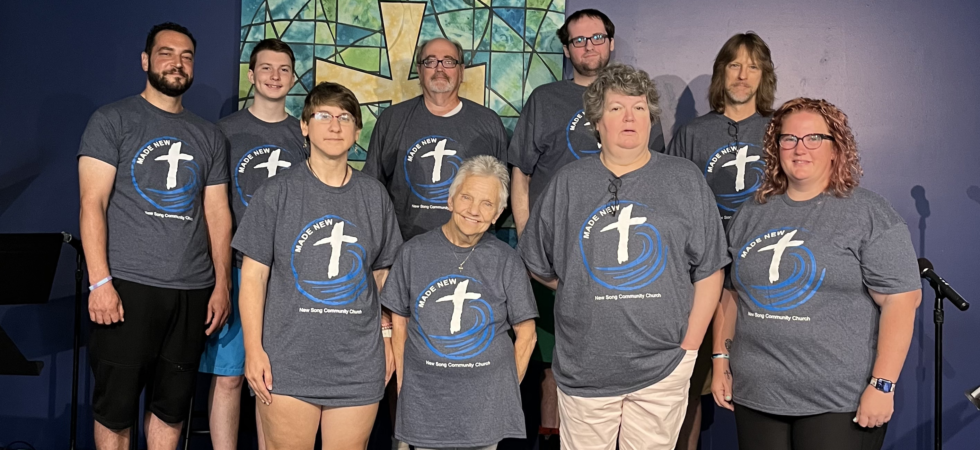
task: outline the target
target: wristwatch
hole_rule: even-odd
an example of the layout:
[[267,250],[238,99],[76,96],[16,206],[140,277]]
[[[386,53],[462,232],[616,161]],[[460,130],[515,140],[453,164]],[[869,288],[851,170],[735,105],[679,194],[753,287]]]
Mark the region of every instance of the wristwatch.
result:
[[880,391],[886,393],[892,393],[895,391],[896,383],[885,379],[872,377],[870,380],[870,386],[871,386]]

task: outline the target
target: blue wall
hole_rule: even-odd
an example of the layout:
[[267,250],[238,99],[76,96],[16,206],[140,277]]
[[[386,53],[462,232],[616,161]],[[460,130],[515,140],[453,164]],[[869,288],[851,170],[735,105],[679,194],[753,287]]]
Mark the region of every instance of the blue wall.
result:
[[[963,296],[974,301],[974,308],[964,313],[947,305],[944,360],[944,439],[946,449],[980,449],[980,412],[967,403],[962,392],[980,384],[980,361],[976,347],[980,334],[977,327],[980,304],[980,277],[975,276],[980,258],[980,162],[977,153],[980,88],[976,82],[980,64],[975,52],[980,44],[980,3],[968,0],[861,2],[842,0],[657,1],[625,0],[600,4],[617,26],[616,60],[640,66],[656,78],[661,90],[665,135],[709,109],[706,98],[713,59],[724,42],[735,33],[754,30],[770,44],[778,78],[777,104],[800,95],[826,99],[840,107],[850,118],[859,145],[865,174],[862,185],[884,196],[907,221],[918,255],[929,258],[939,271]],[[932,449],[934,373],[933,293],[927,286],[917,318],[915,338],[896,392],[896,412],[887,434],[886,449]],[[732,449],[732,416],[726,411],[715,411],[715,424],[703,435],[703,449]],[[597,3],[588,1],[568,0],[566,11],[572,12]],[[925,196],[912,197],[916,186]]]
[[[0,126],[0,233],[78,231],[78,196],[75,154],[87,120],[97,107],[142,91],[146,80],[139,64],[146,34],[153,24],[170,20],[188,26],[198,40],[195,81],[184,102],[187,108],[212,121],[233,110],[237,94],[240,0],[178,0],[165,2],[110,0],[90,2],[3,0],[0,6],[0,59],[7,67],[0,76],[0,96],[5,110]],[[45,367],[40,377],[0,376],[0,446],[21,439],[40,449],[68,448],[72,347],[73,252],[66,246],[48,305],[0,306],[0,323],[29,359],[44,361]],[[93,448],[90,406],[91,379],[83,351],[79,437],[80,448]]]
[[[980,5],[968,0],[866,2],[749,0],[741,2],[625,0],[600,4],[618,25],[616,59],[643,67],[656,77],[663,96],[665,133],[707,111],[706,95],[712,60],[721,44],[736,31],[755,30],[771,45],[779,77],[779,101],[802,95],[827,98],[848,113],[858,138],[866,174],[863,185],[887,197],[908,222],[916,246],[963,295],[980,303],[980,278],[975,275],[978,259],[980,219],[980,161],[974,155],[980,105],[975,74],[980,72],[978,58]],[[237,87],[240,0],[166,1],[35,2],[10,0],[0,2],[0,58],[6,64],[0,78],[0,96],[6,109],[0,126],[0,233],[77,231],[78,196],[74,154],[88,117],[99,106],[139,92],[145,81],[138,61],[147,29],[158,21],[173,20],[191,28],[199,42],[195,85],[184,98],[186,107],[212,121],[233,110]],[[0,307],[0,322],[29,358],[46,362],[41,377],[0,376],[0,444],[23,439],[38,448],[64,448],[67,444],[71,370],[72,260],[63,256],[49,305]],[[944,440],[948,449],[974,449],[980,441],[980,413],[965,402],[962,391],[980,383],[980,362],[977,358],[977,306],[967,313],[949,310],[946,323]],[[896,398],[897,413],[889,430],[887,449],[932,448],[932,295],[927,290],[917,321],[917,330]],[[712,425],[703,435],[703,449],[734,449],[731,414],[715,410]],[[83,368],[80,437],[82,448],[91,448],[90,381],[86,364]],[[567,10],[574,11],[596,2],[569,0]],[[917,186],[924,193],[917,202],[911,194]]]

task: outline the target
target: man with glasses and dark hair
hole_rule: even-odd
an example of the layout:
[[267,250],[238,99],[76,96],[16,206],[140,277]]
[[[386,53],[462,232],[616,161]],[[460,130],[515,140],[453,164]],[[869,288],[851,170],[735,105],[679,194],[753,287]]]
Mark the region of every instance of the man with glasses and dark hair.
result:
[[[726,225],[740,205],[752,196],[762,184],[765,170],[762,141],[772,113],[776,87],[776,78],[769,48],[759,36],[752,32],[732,36],[723,46],[715,59],[709,93],[711,111],[679,129],[668,146],[666,153],[691,160],[700,168],[714,194],[722,220]],[[697,448],[701,419],[701,396],[709,394],[713,365],[709,354],[728,354],[726,342],[714,343],[710,329],[702,344],[692,379],[687,414],[677,446],[678,450],[693,450]],[[731,377],[726,358],[716,358],[714,364],[715,376]]]
[[[533,91],[524,106],[508,150],[508,160],[512,164],[511,205],[518,236],[522,234],[535,201],[558,170],[572,161],[597,155],[600,148],[593,125],[585,116],[583,108],[583,96],[588,85],[596,78],[598,71],[609,64],[614,46],[615,24],[603,13],[594,9],[584,9],[571,14],[556,34],[573,69],[573,79],[558,81],[540,86]],[[541,319],[538,323],[538,347],[533,355],[534,360],[544,365],[544,375],[542,380],[540,435],[557,446],[557,440],[549,437],[558,434],[557,388],[551,368],[554,339],[554,292],[537,283],[533,283]],[[664,141],[661,124],[658,120],[652,126],[648,148],[663,153]]]
[[182,95],[193,82],[196,44],[188,29],[170,22],[154,26],[147,37],[141,65],[148,77],[144,92],[100,108],[92,116],[81,139],[78,160],[80,192],[80,226],[90,281],[89,313],[92,324],[88,355],[94,375],[93,414],[95,421],[94,437],[98,449],[120,449],[129,447],[129,431],[137,416],[141,391],[146,387],[144,428],[150,448],[176,448],[193,391],[197,369],[205,339],[224,325],[229,312],[231,216],[227,196],[228,170],[225,138],[216,126],[182,108]]
[[458,92],[463,79],[464,66],[462,46],[442,37],[424,42],[419,48],[416,59],[422,95],[385,109],[379,118],[371,137],[363,172],[379,179],[386,187],[391,197],[403,236],[405,240],[440,226],[451,218],[447,204],[449,188],[463,160],[480,155],[490,155],[506,162],[507,133],[497,113],[479,104],[459,97]]
[[[286,112],[286,97],[296,81],[294,72],[295,58],[290,46],[277,39],[265,39],[256,45],[250,56],[248,78],[253,85],[253,99],[247,107],[219,121],[218,126],[227,138],[230,151],[228,161],[231,174],[231,201],[234,218],[233,228],[237,228],[253,195],[259,186],[276,175],[302,166],[308,152],[306,148],[299,121]],[[236,449],[240,416],[240,400],[244,377],[245,354],[238,301],[243,258],[242,253],[234,250],[234,265],[232,271],[232,313],[227,325],[208,339],[199,369],[203,373],[214,374],[209,398],[210,434],[214,449]],[[259,416],[255,414],[260,446],[265,442]]]

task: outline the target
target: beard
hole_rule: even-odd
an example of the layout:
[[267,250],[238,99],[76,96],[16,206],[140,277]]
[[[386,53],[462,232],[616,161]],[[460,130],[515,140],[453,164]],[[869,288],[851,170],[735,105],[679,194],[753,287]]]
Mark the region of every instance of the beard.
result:
[[[151,68],[147,72],[147,78],[150,85],[163,94],[170,97],[179,97],[189,89],[193,82],[193,77],[188,76],[181,68],[175,68],[166,73],[157,73]],[[177,73],[183,76],[185,81],[182,83],[178,81],[174,82],[167,80],[166,75]]]
[[449,78],[445,76],[440,76],[435,74],[426,81],[425,85],[426,89],[432,93],[441,94],[452,92],[455,87],[451,82]]
[[736,105],[746,104],[756,96],[756,90],[744,85],[748,89],[742,94],[737,93],[735,90],[736,85],[730,85],[726,90],[726,100],[729,104]]
[[581,75],[591,77],[596,75],[598,71],[608,65],[609,59],[609,55],[604,58],[601,53],[598,58],[587,61],[581,60],[570,59],[575,71],[581,74]]

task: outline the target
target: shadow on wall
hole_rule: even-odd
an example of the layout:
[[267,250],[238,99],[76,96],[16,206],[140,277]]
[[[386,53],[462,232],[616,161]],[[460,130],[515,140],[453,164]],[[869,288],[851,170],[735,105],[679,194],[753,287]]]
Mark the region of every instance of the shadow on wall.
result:
[[[930,322],[926,319],[930,316],[928,302],[923,301],[916,317],[915,346],[917,353],[915,372],[916,382],[921,386],[925,386],[932,375],[934,368],[934,341],[927,338],[925,331]],[[927,448],[932,438],[933,394],[931,390],[920,388],[917,392],[915,403],[917,414],[916,421],[921,425],[915,428],[915,436],[916,448]],[[930,203],[926,197],[925,188],[920,185],[915,185],[910,192],[919,218],[918,225],[918,257],[926,258],[926,220],[931,214]],[[946,363],[944,367],[944,371],[951,367]],[[901,442],[907,442],[904,438]]]
[[700,75],[694,78],[690,83],[686,83],[680,77],[673,75],[662,75],[654,78],[660,97],[661,119],[665,140],[669,143],[680,127],[684,126],[694,119],[710,110],[707,100],[708,88],[710,84],[710,75]]
[[980,187],[972,185],[967,189],[967,195],[970,199],[980,205]]

